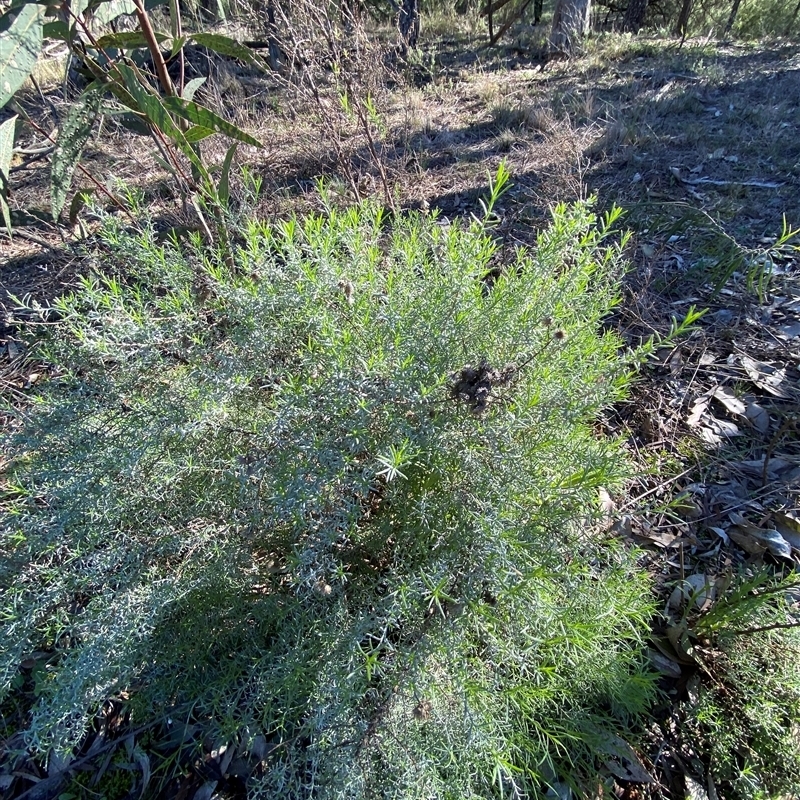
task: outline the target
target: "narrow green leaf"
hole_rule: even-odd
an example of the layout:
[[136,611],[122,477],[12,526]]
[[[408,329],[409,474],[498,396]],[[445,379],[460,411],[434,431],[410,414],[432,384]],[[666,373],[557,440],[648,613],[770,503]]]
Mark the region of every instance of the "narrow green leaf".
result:
[[222,167],[222,171],[217,191],[217,195],[220,203],[224,206],[228,204],[230,189],[229,179],[232,162],[239,144],[234,143],[227,151]]
[[11,11],[0,19],[0,57],[0,109],[10,100],[31,72],[37,61],[43,43],[43,7],[31,3],[22,7],[11,22]]
[[184,88],[183,95],[182,95],[185,100],[192,101],[196,92],[203,83],[207,80],[206,77],[199,77],[189,81]]
[[178,37],[174,37],[171,43],[170,59],[176,57],[181,50],[189,40],[189,36],[182,36]]
[[195,124],[219,133],[222,133],[233,139],[261,148],[263,145],[256,139],[210,110],[193,102],[175,96],[163,98],[163,104],[169,111]]
[[191,37],[195,43],[220,54],[240,60],[266,70],[266,66],[261,58],[256,55],[250,48],[229,37],[218,34],[204,33],[195,33]]
[[109,0],[109,2],[102,2],[98,4],[91,3],[93,8],[97,4],[97,9],[94,14],[95,21],[102,25],[107,25],[119,16],[131,14],[135,13],[136,8],[133,0]]
[[128,111],[128,112],[121,114],[118,118],[119,123],[125,128],[137,135],[144,136],[151,136],[151,127],[143,116],[137,113]]
[[125,84],[125,88],[135,104],[132,109],[142,114],[165,135],[177,144],[185,143],[185,139],[159,97],[145,88],[140,81],[135,71],[127,65],[118,64],[116,68],[122,76]]
[[[130,31],[104,35],[97,40],[99,48],[105,50],[110,48],[114,48],[122,50],[145,48],[148,44],[144,33],[140,31]],[[159,43],[165,42],[169,38],[161,34],[156,33],[155,36]]]
[[70,15],[69,19],[72,36],[76,35],[80,27],[75,20],[78,19],[84,19],[84,15],[90,4],[89,0],[70,0],[69,5]]
[[101,102],[100,93],[93,89],[84,93],[70,109],[59,134],[53,154],[51,176],[51,201],[53,220],[58,220],[65,203],[67,195],[75,169],[80,159],[81,153],[96,120]]
[[185,134],[186,140],[190,143],[196,143],[214,134],[213,130],[196,125],[188,129]]
[[43,28],[43,36],[46,38],[55,39],[67,42],[70,40],[70,27],[63,21],[57,20],[44,23]]
[[77,223],[80,212],[86,205],[89,200],[96,191],[92,188],[76,192],[70,204],[69,211],[69,222],[74,227]]
[[[146,88],[140,81],[136,71],[127,65],[117,64],[116,69],[123,78],[127,92],[132,101],[131,109],[141,114],[164,135],[168,137],[191,162],[194,167],[204,180],[209,180],[209,173],[198,154],[172,118],[162,98]],[[175,100],[179,98],[165,98]]]
[[7,200],[9,185],[10,168],[13,150],[15,127],[17,116],[14,116],[0,124],[0,210],[9,234],[11,234],[11,224],[10,211]]

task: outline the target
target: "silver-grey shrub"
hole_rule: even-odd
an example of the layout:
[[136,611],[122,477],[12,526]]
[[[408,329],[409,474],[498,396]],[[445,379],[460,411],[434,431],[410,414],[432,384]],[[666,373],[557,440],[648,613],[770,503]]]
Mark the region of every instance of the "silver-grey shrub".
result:
[[[579,786],[619,734],[645,710],[654,690],[641,653],[651,609],[646,581],[621,549],[588,537],[599,486],[614,487],[627,469],[617,446],[592,430],[598,411],[623,396],[630,369],[618,336],[600,325],[617,302],[622,265],[620,244],[587,203],[559,208],[531,251],[500,251],[482,223],[463,225],[415,214],[390,218],[374,204],[279,223],[243,220],[235,273],[207,248],[158,244],[152,232],[127,234],[114,219],[105,221],[98,267],[35,328],[36,353],[50,365],[50,378],[20,416],[17,434],[7,444],[10,486],[2,530],[2,694],[14,693],[22,660],[35,651],[45,655],[46,675],[27,719],[24,742],[36,754],[76,749],[103,700],[126,689],[134,724],[165,716],[196,722],[245,746],[260,733],[275,747],[251,793],[267,797],[475,798],[537,795],[557,780]],[[480,400],[464,380],[482,367],[490,392]]]

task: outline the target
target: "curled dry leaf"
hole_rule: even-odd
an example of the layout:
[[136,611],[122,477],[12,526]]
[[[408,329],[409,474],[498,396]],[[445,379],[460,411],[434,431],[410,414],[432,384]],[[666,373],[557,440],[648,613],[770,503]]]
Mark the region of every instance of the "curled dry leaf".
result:
[[730,539],[727,533],[722,528],[713,526],[709,526],[708,529],[713,532],[720,537],[725,545],[729,544]]
[[715,591],[712,583],[703,573],[697,573],[689,576],[678,585],[672,592],[668,601],[668,607],[673,610],[677,610],[687,601],[693,598],[695,606],[701,611],[713,601]]
[[746,460],[734,463],[742,472],[753,477],[760,478],[764,476],[766,468],[766,477],[773,480],[778,478],[783,471],[792,466],[791,462],[779,456],[773,456],[767,460],[763,456],[758,459]]
[[728,531],[729,538],[746,552],[751,555],[760,555],[766,552],[766,546],[761,542],[752,536],[745,530],[737,526],[733,526]]
[[743,416],[746,412],[746,406],[741,400],[721,386],[717,386],[713,391],[713,397],[717,400],[731,413],[738,416]]
[[769,432],[770,424],[770,418],[768,412],[761,406],[754,402],[748,402],[745,411],[745,416],[756,430],[764,436]]
[[709,796],[702,784],[698,781],[687,774],[685,777],[685,783],[686,789],[685,794],[686,800],[709,800]]
[[598,497],[601,511],[605,521],[610,522],[610,519],[615,510],[615,504],[608,491],[603,487],[598,488]]
[[760,362],[745,356],[741,356],[740,361],[751,382],[756,386],[777,397],[784,398],[789,397],[784,384],[786,374],[785,368],[777,368],[764,362]]
[[706,413],[704,420],[706,424],[701,427],[699,431],[699,436],[710,444],[714,445],[718,445],[722,443],[724,439],[743,435],[735,423],[725,420],[721,420]]
[[612,758],[605,761],[606,768],[615,776],[626,781],[643,784],[653,783],[654,780],[642,763],[635,751],[625,740],[614,734],[606,734],[600,744],[600,749]]
[[773,515],[775,527],[781,535],[795,550],[800,551],[800,520],[798,519],[797,512],[777,512]]
[[777,530],[762,528],[749,522],[740,514],[733,512],[728,516],[735,526],[729,532],[730,538],[748,552],[753,554],[767,550],[775,557],[791,559],[791,546]]
[[681,665],[674,659],[654,649],[648,649],[648,657],[653,668],[665,676],[676,679],[681,677],[682,673]]
[[700,425],[703,416],[708,408],[709,402],[709,396],[704,394],[697,399],[692,406],[686,421],[689,427],[696,427]]

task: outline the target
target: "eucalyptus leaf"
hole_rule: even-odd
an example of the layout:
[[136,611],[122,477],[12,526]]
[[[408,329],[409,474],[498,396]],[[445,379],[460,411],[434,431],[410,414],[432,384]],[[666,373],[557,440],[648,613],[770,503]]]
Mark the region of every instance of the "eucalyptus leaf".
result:
[[192,34],[192,40],[197,44],[222,55],[235,58],[266,70],[264,63],[251,49],[237,41],[229,37],[218,34],[204,33]]
[[191,101],[172,96],[163,98],[163,104],[170,112],[204,128],[210,129],[215,132],[222,133],[233,139],[261,148],[263,146],[259,141],[231,123],[225,120],[214,112]]
[[190,143],[196,143],[212,135],[214,135],[215,131],[198,125],[195,125],[188,129],[185,134],[186,140]]
[[0,108],[6,105],[30,74],[37,61],[43,43],[43,7],[32,3],[22,7],[12,21],[12,11],[0,18]]
[[199,88],[207,79],[206,77],[199,77],[191,80],[185,85],[182,96],[186,101],[192,101],[196,92]]
[[209,179],[208,171],[203,164],[201,158],[188,141],[184,133],[172,118],[165,104],[166,100],[181,100],[177,98],[162,98],[146,88],[140,81],[136,71],[129,66],[120,64],[116,66],[125,83],[125,89],[130,96],[132,103],[131,108],[142,115],[165,136],[170,139],[191,162],[193,166],[205,180]]
[[14,116],[0,124],[0,209],[7,231],[11,234],[11,224],[10,211],[7,200],[9,181],[10,166],[12,157],[15,128],[17,116]]
[[74,172],[80,159],[83,148],[90,135],[101,104],[101,93],[94,87],[83,94],[70,109],[59,134],[53,154],[51,174],[51,207],[54,220],[58,220],[65,203]]
[[43,23],[43,36],[47,38],[60,40],[66,42],[70,42],[70,28],[64,21],[58,20]]
[[[130,31],[124,32],[108,34],[101,37],[97,40],[98,48],[105,50],[113,48],[122,50],[146,48],[148,45],[146,37],[142,31]],[[160,43],[167,41],[168,38],[162,34],[155,33],[156,40]]]
[[229,181],[232,162],[238,146],[235,142],[228,150],[223,163],[221,176],[217,190],[217,194],[219,201],[222,205],[227,205],[230,193],[230,185]]
[[101,25],[106,25],[120,16],[125,15],[134,14],[136,10],[136,6],[132,0],[111,0],[107,2],[100,3],[94,15],[94,19]]

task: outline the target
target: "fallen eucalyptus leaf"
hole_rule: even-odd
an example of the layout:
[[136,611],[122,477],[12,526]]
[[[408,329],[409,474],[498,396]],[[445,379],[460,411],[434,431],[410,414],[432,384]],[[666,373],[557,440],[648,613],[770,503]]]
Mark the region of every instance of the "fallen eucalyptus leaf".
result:
[[696,427],[700,425],[701,419],[708,407],[709,403],[709,397],[706,395],[701,395],[694,403],[691,408],[689,415],[686,421],[690,427]]
[[713,526],[708,526],[708,529],[718,535],[722,540],[724,544],[728,545],[730,540],[727,533],[722,528]]
[[675,679],[680,678],[682,674],[681,666],[678,662],[657,650],[648,649],[648,657],[653,667],[662,674]]
[[757,431],[765,436],[769,431],[770,425],[770,418],[768,412],[760,405],[754,402],[748,402],[745,412],[746,417]]
[[701,783],[688,775],[685,775],[685,785],[686,789],[685,794],[685,800],[709,800],[709,797],[705,789]]
[[800,551],[800,522],[793,514],[797,512],[784,513],[782,512],[777,512],[773,515],[776,528],[781,535],[790,545],[794,549]]
[[645,768],[635,751],[625,740],[614,734],[607,734],[599,746],[601,750],[613,758],[605,761],[606,768],[615,776],[626,781],[643,784],[653,783],[654,779]]
[[720,386],[713,390],[713,397],[719,401],[730,413],[740,416],[745,415],[746,407],[744,403],[737,397]]
[[733,526],[728,532],[730,539],[749,554],[754,555],[758,555],[763,554],[766,550],[766,545],[757,540],[753,537],[745,530],[737,526]]
[[785,398],[788,396],[782,384],[786,376],[786,372],[785,368],[776,368],[769,364],[757,361],[746,356],[741,356],[740,359],[742,365],[753,384],[771,394],[778,397]]
[[762,528],[749,522],[740,513],[732,512],[729,517],[736,527],[729,531],[730,538],[748,552],[755,553],[759,550],[768,550],[774,557],[791,558],[791,546],[777,530]]
[[[765,461],[765,457],[761,457],[763,458],[736,462],[736,464],[744,473],[754,477],[760,478],[764,475]],[[779,456],[774,456],[766,462],[766,476],[771,479],[776,479],[783,471],[792,466],[791,462]]]

